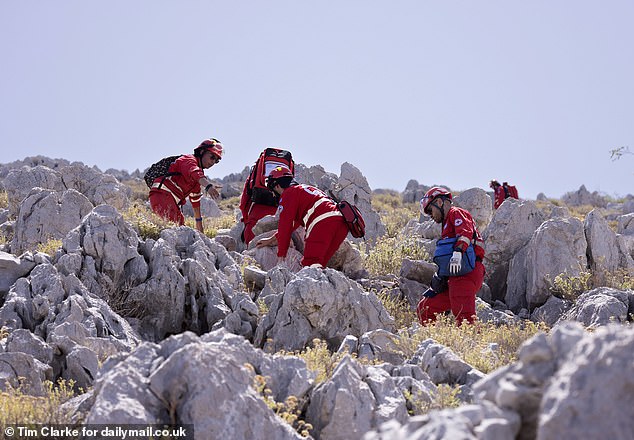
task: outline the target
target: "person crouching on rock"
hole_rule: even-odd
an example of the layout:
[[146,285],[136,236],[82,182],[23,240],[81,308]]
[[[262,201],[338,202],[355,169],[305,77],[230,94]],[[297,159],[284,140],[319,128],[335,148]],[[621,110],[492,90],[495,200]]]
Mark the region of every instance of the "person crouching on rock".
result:
[[267,186],[281,196],[276,215],[278,215],[278,230],[274,236],[260,240],[255,247],[272,246],[278,245],[278,264],[285,263],[286,256],[290,243],[292,232],[300,226],[305,226],[305,245],[304,254],[301,262],[302,266],[326,267],[328,262],[337,250],[348,234],[348,228],[335,202],[330,199],[322,190],[309,185],[299,184],[293,180],[293,175],[288,168],[280,166],[270,172],[267,179]]
[[188,196],[194,210],[196,230],[204,233],[200,203],[203,187],[205,193],[215,199],[219,197],[218,191],[210,180],[206,178],[203,170],[211,168],[221,160],[224,152],[222,144],[217,139],[209,139],[203,141],[194,151],[194,155],[182,155],[170,165],[168,175],[156,178],[150,190],[149,199],[152,210],[158,215],[167,220],[183,225],[185,220],[180,208],[185,204],[186,199]]
[[441,239],[437,243],[434,261],[439,268],[432,280],[431,286],[417,306],[417,316],[422,325],[435,320],[437,314],[450,310],[460,325],[464,321],[472,323],[476,320],[475,298],[483,283],[485,271],[482,261],[485,253],[482,240],[471,214],[464,209],[452,205],[452,195],[447,189],[440,187],[433,187],[425,194],[420,203],[420,208],[423,213],[431,216],[435,222],[442,225]]

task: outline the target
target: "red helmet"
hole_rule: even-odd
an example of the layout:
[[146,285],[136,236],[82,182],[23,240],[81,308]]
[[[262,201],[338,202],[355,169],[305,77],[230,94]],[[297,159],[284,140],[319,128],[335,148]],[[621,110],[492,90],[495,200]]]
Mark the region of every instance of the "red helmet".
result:
[[294,176],[290,169],[285,166],[278,166],[273,169],[268,175],[266,181],[266,185],[270,188],[273,182],[281,178],[286,177],[292,177]]
[[224,152],[223,147],[219,140],[212,138],[203,141],[194,151],[195,156],[201,157],[205,151],[209,151],[216,156],[218,160],[222,159]]
[[446,198],[452,201],[452,193],[445,188],[441,187],[433,187],[427,191],[423,197],[420,202],[420,209],[421,213],[429,215],[431,214],[430,207],[431,203],[438,197]]
[[271,170],[271,171],[267,177],[267,178],[272,179],[278,179],[284,177],[289,177],[287,176],[293,177],[293,173],[290,170],[290,169],[285,166],[279,166]]

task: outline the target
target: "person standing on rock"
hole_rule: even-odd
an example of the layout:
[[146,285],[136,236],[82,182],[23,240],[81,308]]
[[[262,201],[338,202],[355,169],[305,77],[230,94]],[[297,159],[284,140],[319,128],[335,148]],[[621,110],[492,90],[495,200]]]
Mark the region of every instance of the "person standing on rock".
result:
[[472,323],[476,320],[475,298],[483,283],[485,271],[482,261],[485,253],[482,239],[469,212],[452,204],[452,193],[441,187],[432,187],[420,201],[421,212],[431,216],[434,221],[442,225],[441,239],[437,243],[434,259],[439,268],[432,280],[431,286],[417,306],[417,316],[422,325],[435,320],[437,314],[450,310],[460,325],[464,321]]
[[281,196],[276,216],[279,215],[278,230],[274,236],[260,240],[255,247],[272,246],[278,245],[278,264],[285,263],[286,256],[290,243],[292,232],[300,226],[305,227],[305,245],[304,254],[300,264],[304,266],[325,267],[346,237],[349,230],[335,202],[319,189],[309,185],[299,184],[293,180],[293,174],[288,168],[280,166],[271,171],[267,179],[267,186]]
[[185,220],[181,210],[188,196],[193,208],[196,228],[200,233],[204,233],[200,203],[203,191],[215,200],[220,196],[214,184],[204,175],[204,170],[212,167],[222,159],[224,152],[222,144],[216,139],[211,138],[203,141],[199,146],[194,149],[194,154],[179,156],[169,167],[167,175],[160,176],[155,178],[151,187],[149,197],[151,208],[158,215],[167,220],[183,225]]
[[494,190],[494,209],[498,209],[499,207],[504,201],[506,197],[504,189],[500,183],[495,179],[490,181],[489,187]]

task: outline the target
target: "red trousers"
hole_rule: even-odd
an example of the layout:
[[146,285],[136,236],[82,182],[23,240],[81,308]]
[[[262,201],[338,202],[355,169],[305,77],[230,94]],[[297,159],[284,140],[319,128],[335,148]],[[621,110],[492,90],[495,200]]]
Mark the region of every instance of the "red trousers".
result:
[[168,192],[157,189],[152,189],[149,196],[150,204],[152,209],[156,214],[165,219],[171,221],[180,225],[184,225],[184,217],[172,195]]
[[459,325],[464,320],[470,323],[474,322],[476,318],[475,299],[477,293],[481,287],[484,279],[485,269],[481,262],[477,261],[474,270],[464,276],[449,277],[448,284],[448,289],[431,298],[424,297],[419,303],[417,307],[417,315],[420,323],[423,325],[430,321],[435,321],[437,314],[450,310],[455,317]]
[[300,263],[304,266],[309,266],[317,263],[325,268],[330,259],[338,249],[348,234],[348,228],[341,216],[333,216],[325,219],[316,224],[305,241],[305,246],[303,258]]
[[249,243],[255,236],[252,230],[255,225],[259,220],[267,215],[275,215],[278,207],[264,205],[260,204],[253,204],[250,209],[247,220],[245,223],[244,235],[244,242],[248,245]]

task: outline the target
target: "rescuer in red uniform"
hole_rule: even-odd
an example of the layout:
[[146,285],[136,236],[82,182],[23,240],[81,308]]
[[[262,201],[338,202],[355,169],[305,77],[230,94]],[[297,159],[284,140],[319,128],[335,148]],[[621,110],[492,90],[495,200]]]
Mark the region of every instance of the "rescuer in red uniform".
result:
[[[449,264],[449,276],[441,277],[435,274],[431,286],[417,306],[417,313],[419,321],[423,325],[429,321],[434,321],[437,314],[450,310],[459,324],[465,320],[470,323],[474,322],[476,318],[475,300],[476,294],[481,287],[484,279],[485,271],[482,261],[485,253],[482,240],[471,215],[468,211],[452,205],[452,195],[447,189],[440,187],[433,187],[424,196],[421,201],[421,211],[431,216],[434,221],[442,225],[441,239],[456,238]],[[465,275],[457,276],[463,265],[463,256],[469,245],[473,245],[475,253],[475,267]]]
[[499,206],[505,201],[506,195],[503,187],[497,180],[493,179],[489,183],[490,188],[494,190],[494,209],[498,209]]
[[188,196],[194,210],[196,229],[204,234],[200,203],[203,191],[214,199],[218,198],[219,194],[213,183],[205,177],[203,169],[208,169],[220,161],[224,153],[222,144],[217,139],[209,139],[202,142],[194,151],[194,155],[183,155],[170,165],[169,170],[170,175],[156,178],[150,190],[149,199],[152,210],[158,215],[180,225],[184,225],[184,216],[180,210]]
[[277,167],[269,174],[266,185],[281,196],[277,212],[279,216],[278,229],[275,235],[259,241],[256,246],[278,246],[278,264],[284,262],[290,243],[292,232],[300,226],[304,226],[306,230],[304,256],[300,263],[304,266],[318,265],[324,268],[348,234],[348,228],[336,204],[319,189],[309,185],[297,184],[293,179],[293,175],[287,167]]

